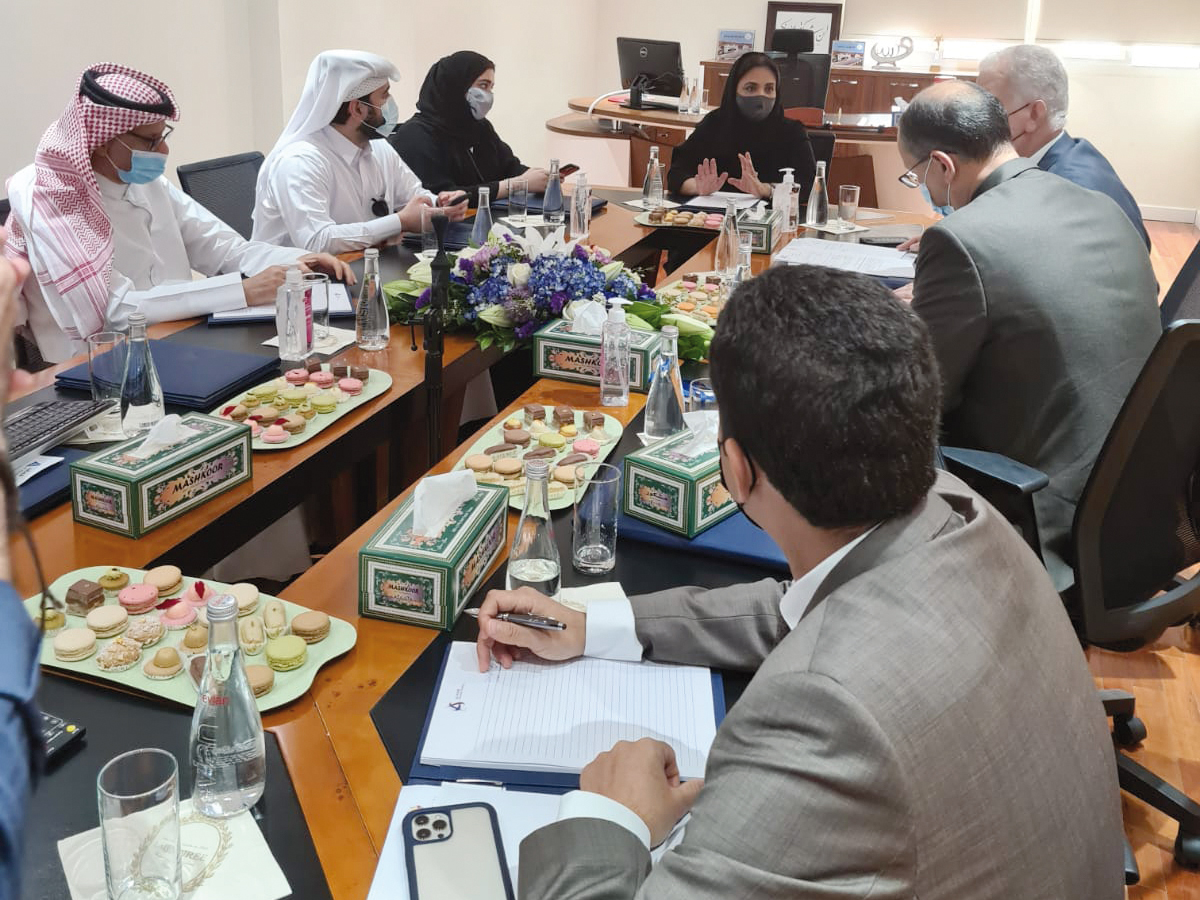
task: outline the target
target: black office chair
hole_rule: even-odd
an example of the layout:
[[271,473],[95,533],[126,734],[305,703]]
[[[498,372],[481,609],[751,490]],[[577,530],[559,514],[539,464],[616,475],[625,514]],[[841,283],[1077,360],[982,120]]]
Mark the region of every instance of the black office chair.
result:
[[1160,314],[1164,328],[1177,319],[1200,319],[1200,243],[1198,243],[1187,259],[1167,293],[1160,308]]
[[831,169],[835,140],[834,131],[823,128],[808,128],[808,136],[813,147],[814,157],[817,162],[824,161],[827,174]]
[[[1200,417],[1195,414],[1195,385],[1200,379],[1200,321],[1180,321],[1166,327],[1114,421],[1078,503],[1072,533],[1075,585],[1064,597],[1084,641],[1111,650],[1130,652],[1155,640],[1167,627],[1191,621],[1200,611],[1200,574],[1184,580],[1176,574],[1200,561]],[[1039,553],[1032,494],[1048,482],[1044,475],[1003,457],[946,447],[943,451],[949,470],[960,475],[1010,516],[1034,549]],[[1124,754],[1117,751],[1119,784],[1126,791],[1181,823],[1173,851],[1177,862],[1190,868],[1200,867],[1200,805]],[[1106,712],[1114,720],[1113,739],[1118,746],[1132,746],[1146,737],[1145,727],[1135,715],[1134,696],[1122,691],[1100,691]],[[1127,884],[1136,882],[1136,868],[1127,852]]]
[[813,31],[806,29],[782,29],[774,32],[769,55],[775,60],[780,72],[780,82],[777,88],[777,96],[784,109],[800,107],[824,109],[828,90],[831,64],[831,55],[827,53],[813,53],[814,39]]
[[252,215],[255,203],[257,174],[265,157],[260,152],[250,152],[179,166],[177,172],[182,189],[211,212],[247,239],[252,236]]

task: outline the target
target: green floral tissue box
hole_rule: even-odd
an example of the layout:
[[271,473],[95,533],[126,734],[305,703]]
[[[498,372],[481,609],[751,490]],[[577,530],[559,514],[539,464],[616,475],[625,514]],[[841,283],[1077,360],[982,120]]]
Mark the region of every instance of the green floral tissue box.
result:
[[690,430],[631,452],[624,459],[623,511],[628,515],[692,539],[738,510],[720,480],[719,453],[715,445],[692,456],[680,452],[694,439]]

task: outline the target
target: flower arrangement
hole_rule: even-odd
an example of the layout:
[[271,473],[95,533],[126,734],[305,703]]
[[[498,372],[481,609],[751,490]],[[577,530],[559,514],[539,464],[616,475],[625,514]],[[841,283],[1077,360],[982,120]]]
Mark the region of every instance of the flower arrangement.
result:
[[[446,330],[474,330],[481,349],[497,344],[507,351],[526,340],[550,319],[561,316],[570,303],[581,300],[595,300],[606,303],[613,298],[657,304],[654,290],[643,283],[639,275],[598,247],[564,241],[561,228],[545,236],[530,228],[522,236],[495,225],[484,246],[459,252],[451,270],[445,321]],[[422,261],[410,268],[407,280],[383,285],[391,316],[412,321],[429,305],[432,281],[431,263]]]

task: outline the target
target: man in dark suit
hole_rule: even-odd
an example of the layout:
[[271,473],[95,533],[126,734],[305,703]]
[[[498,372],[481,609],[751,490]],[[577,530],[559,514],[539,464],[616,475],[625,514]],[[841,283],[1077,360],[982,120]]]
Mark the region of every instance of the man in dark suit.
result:
[[1058,175],[1083,187],[1106,194],[1118,204],[1134,225],[1149,250],[1150,242],[1137,203],[1106,158],[1087,140],[1072,137],[1065,131],[1069,94],[1067,73],[1057,55],[1046,47],[1035,45],[1017,45],[992,53],[981,62],[978,83],[999,99],[1008,115],[1012,142],[1018,154],[1031,160],[1040,168]]
[[[529,589],[490,592],[479,616],[481,668],[511,664],[517,648],[549,660],[588,656],[698,664],[754,672],[752,680],[717,730],[702,782],[680,782],[670,746],[652,739],[619,743],[583,769],[579,790],[562,798],[557,821],[532,833],[520,844],[519,887],[523,900],[713,900],[754,896],[844,900],[1118,900],[1123,896],[1120,810],[1111,745],[1098,697],[1061,603],[1035,556],[1004,520],[959,481],[932,468],[940,408],[937,364],[921,320],[872,279],[820,267],[775,267],[739,287],[725,307],[711,350],[711,371],[721,413],[719,449],[723,478],[734,500],[782,547],[795,581],[766,580],[718,589],[680,588],[627,599],[617,583],[579,613]],[[495,619],[501,610],[534,611],[566,622],[562,632],[535,631]],[[690,808],[683,841],[651,867],[650,851]]]
[[955,210],[922,235],[911,303],[930,328],[943,379],[945,443],[1000,453],[1046,472],[1051,484],[1034,496],[1044,556],[1056,586],[1062,591],[1072,583],[1068,543],[1076,505],[1097,454],[1122,403],[1161,332],[1154,275],[1137,232],[1111,199],[1042,170],[1017,154],[1009,140],[1007,116],[997,97],[970,82],[947,82],[921,91],[899,120],[899,151],[909,170],[900,180],[912,187],[923,186],[933,198]]

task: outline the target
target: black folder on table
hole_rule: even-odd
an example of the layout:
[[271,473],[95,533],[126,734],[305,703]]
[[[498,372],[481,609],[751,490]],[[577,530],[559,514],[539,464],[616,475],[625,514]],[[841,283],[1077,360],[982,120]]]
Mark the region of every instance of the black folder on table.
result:
[[[528,194],[527,212],[534,214],[542,214],[544,194]],[[503,215],[507,215],[509,208],[508,197],[491,201],[490,205],[493,212]],[[594,196],[590,199],[593,214],[608,205],[608,200]],[[570,195],[564,195],[564,215],[569,211]]]
[[[277,357],[231,351],[213,347],[197,346],[174,341],[150,340],[149,345],[159,377],[166,403],[188,409],[207,410],[240,391],[269,379],[279,373],[279,361]],[[57,375],[57,387],[91,392],[88,365],[84,363]]]
[[[470,220],[448,223],[444,238],[444,246],[447,251],[455,251],[464,249],[469,245],[474,223]],[[405,232],[402,238],[402,243],[411,249],[420,250],[422,245],[422,233]]]

